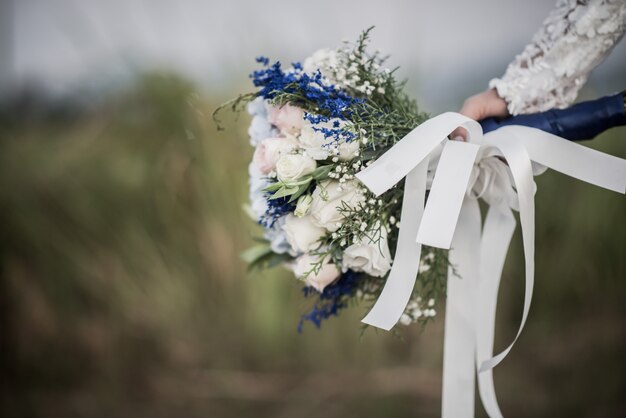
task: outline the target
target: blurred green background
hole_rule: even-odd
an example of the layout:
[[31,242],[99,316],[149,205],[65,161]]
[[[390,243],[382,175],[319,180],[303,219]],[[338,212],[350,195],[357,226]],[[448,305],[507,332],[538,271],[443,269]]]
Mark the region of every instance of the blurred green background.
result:
[[[247,165],[252,152],[247,139],[247,114],[237,119],[225,114],[227,131],[217,132],[209,115],[225,96],[202,93],[191,83],[168,73],[145,74],[132,86],[88,108],[42,107],[27,97],[4,106],[0,116],[1,310],[1,417],[378,417],[437,416],[440,412],[443,306],[435,322],[423,329],[418,326],[399,328],[404,341],[384,332],[367,331],[359,342],[359,321],[365,310],[355,308],[324,324],[320,331],[308,325],[302,334],[295,332],[299,317],[312,303],[302,298],[299,283],[280,269],[249,275],[237,255],[258,231],[240,208],[247,196]],[[536,283],[529,323],[511,354],[494,372],[503,413],[513,417],[618,416],[626,415],[626,302],[626,198],[554,172],[538,177]],[[520,317],[523,289],[521,239],[517,230],[505,270],[499,303],[496,345],[501,349],[512,339]],[[589,146],[626,158],[625,128],[608,132]],[[478,417],[484,413],[477,402]]]
[[[440,415],[444,304],[439,300],[437,320],[427,326],[398,327],[400,338],[370,329],[359,339],[364,308],[352,308],[316,329],[308,323],[301,335],[296,330],[300,316],[313,302],[302,297],[301,284],[281,269],[249,274],[238,257],[260,231],[241,209],[247,198],[247,166],[253,152],[247,137],[248,115],[222,114],[227,130],[217,132],[210,115],[217,105],[251,88],[247,77],[259,53],[287,62],[304,58],[320,47],[333,47],[373,24],[372,47],[391,54],[390,67],[400,66],[399,78],[408,78],[407,90],[425,110],[435,113],[458,109],[465,98],[481,90],[523,49],[555,3],[547,0],[475,0],[367,2],[353,0],[288,3],[283,0],[184,0],[1,0],[0,5],[0,381],[0,418],[190,417],[241,418],[435,417]],[[626,197],[548,171],[537,179],[536,285],[529,320],[513,351],[494,373],[500,404],[506,417],[626,417]],[[498,307],[496,349],[503,349],[513,338],[521,316],[523,289],[522,238],[517,230],[505,268]],[[626,87],[626,42],[622,42],[592,74],[580,99],[597,97]],[[626,159],[626,128],[612,130],[587,145]],[[477,417],[485,416],[477,399]]]

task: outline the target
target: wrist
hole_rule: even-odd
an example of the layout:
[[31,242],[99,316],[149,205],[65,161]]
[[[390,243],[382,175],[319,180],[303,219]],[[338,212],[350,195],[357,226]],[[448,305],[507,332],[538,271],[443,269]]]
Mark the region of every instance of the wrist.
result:
[[491,116],[497,116],[495,117],[505,118],[510,116],[510,114],[507,101],[500,95],[496,87],[493,87],[487,90],[488,97],[490,98],[490,103],[492,103],[492,108],[490,112]]
[[506,109],[504,117],[508,117],[514,115],[514,113],[511,104],[512,95],[514,95],[514,92],[512,92],[509,84],[501,79],[495,78],[489,81],[489,89],[493,90],[496,96],[502,100],[505,104]]

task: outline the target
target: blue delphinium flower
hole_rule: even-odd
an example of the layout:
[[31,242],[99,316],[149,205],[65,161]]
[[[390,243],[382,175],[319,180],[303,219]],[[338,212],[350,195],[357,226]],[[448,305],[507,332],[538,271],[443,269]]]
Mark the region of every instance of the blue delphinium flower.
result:
[[363,103],[363,99],[351,96],[334,85],[327,83],[319,69],[312,75],[303,72],[301,63],[292,63],[293,71],[283,71],[279,61],[269,66],[269,60],[264,57],[258,57],[257,62],[262,63],[265,68],[255,71],[250,75],[255,86],[260,88],[258,95],[266,99],[273,99],[279,93],[297,93],[303,96],[309,101],[314,102],[316,107],[320,109],[320,115],[307,114],[306,118],[312,123],[326,122],[333,118],[344,118],[350,114],[354,105]]
[[269,58],[262,56],[260,56],[256,58],[256,62],[259,63],[261,63],[266,66],[269,64]]
[[317,296],[318,298],[311,310],[307,313],[302,315],[298,325],[298,332],[302,332],[305,321],[310,321],[318,328],[320,328],[322,321],[338,315],[339,311],[347,307],[349,298],[355,294],[359,280],[362,278],[362,274],[349,270],[335,282],[327,287],[320,293],[312,287],[307,286],[302,289],[305,297],[313,296]]
[[277,219],[289,213],[292,213],[295,209],[297,201],[289,202],[289,197],[278,198],[274,199],[270,199],[271,193],[266,193],[267,203],[267,208],[265,214],[262,215],[259,221],[260,224],[266,228],[272,228]]

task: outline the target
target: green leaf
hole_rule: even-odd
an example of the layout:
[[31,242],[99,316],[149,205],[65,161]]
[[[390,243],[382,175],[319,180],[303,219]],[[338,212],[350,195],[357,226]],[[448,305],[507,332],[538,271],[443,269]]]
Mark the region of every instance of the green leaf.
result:
[[301,195],[307,191],[310,183],[300,185],[297,191],[292,195],[289,201],[290,202],[292,202],[299,198]]
[[273,183],[263,189],[263,191],[271,192],[279,190],[280,188],[284,186],[285,185],[281,182],[275,182],[277,183]]
[[333,165],[325,165],[317,168],[315,170],[312,174],[312,178],[316,180],[322,180],[327,178],[329,173],[333,170]]
[[283,253],[285,254],[279,254],[273,253],[264,259],[265,263],[263,267],[267,268],[271,268],[290,260],[294,258],[289,255],[290,254]]
[[293,259],[293,257],[288,254],[278,254],[271,251],[270,252],[258,258],[248,265],[248,271],[260,270],[274,267],[278,265]]
[[300,189],[297,187],[289,187],[283,186],[270,197],[270,201],[271,200],[283,197],[289,196],[297,192]]
[[250,264],[254,263],[258,260],[272,252],[271,247],[267,244],[259,244],[245,250],[240,254],[241,259],[246,262]]
[[311,176],[307,176],[295,182],[291,182],[284,184],[289,187],[298,186],[309,183],[312,179],[312,177]]

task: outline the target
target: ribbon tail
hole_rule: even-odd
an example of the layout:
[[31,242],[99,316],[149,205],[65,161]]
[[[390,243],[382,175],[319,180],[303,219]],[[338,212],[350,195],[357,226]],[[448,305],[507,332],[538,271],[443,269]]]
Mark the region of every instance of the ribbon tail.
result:
[[457,224],[474,163],[479,149],[479,145],[457,141],[447,141],[442,152],[431,188],[422,223],[420,224],[416,239],[423,244],[444,249],[450,248]]
[[[496,356],[482,362],[479,369],[480,373],[493,368],[506,357],[521,334],[529,313],[534,285],[535,215],[534,200],[534,183],[530,158],[523,145],[515,138],[502,135],[497,140],[498,146],[509,164],[516,188],[519,201],[519,209],[525,261],[525,291],[522,318],[516,336],[511,344]],[[493,135],[497,134],[496,130]]]
[[[516,221],[510,209],[490,207],[485,220],[482,235],[481,246],[480,279],[478,287],[478,293],[475,298],[477,302],[476,333],[476,347],[477,365],[484,360],[492,357],[494,340],[496,311],[498,292],[501,276],[509,246],[516,226]],[[478,382],[479,392],[484,409],[491,418],[502,417],[496,396],[493,378],[493,370],[490,369],[478,374]]]
[[514,137],[517,142],[523,145],[532,161],[548,167],[567,175],[597,186],[620,193],[626,193],[626,160],[589,148],[537,129],[521,126],[507,126],[488,134],[484,137],[485,142],[499,147],[501,137]]
[[401,225],[393,265],[388,279],[376,303],[362,322],[382,329],[389,330],[395,325],[403,313],[410,298],[417,276],[422,245],[414,241],[423,215],[426,190],[427,173],[429,158],[426,157],[413,169],[406,176],[401,216]]
[[479,274],[478,262],[480,249],[476,244],[480,239],[481,219],[478,201],[466,197],[462,205],[458,225],[455,231],[449,256],[451,266],[448,277],[444,337],[443,379],[442,396],[442,418],[457,418],[474,417],[475,380],[475,344],[474,315],[475,309],[473,297]]
[[[367,324],[387,330],[391,329],[400,318],[411,296],[418,270],[422,241],[415,242],[425,209],[426,178],[430,153],[457,127],[462,126],[468,130],[471,138],[482,139],[482,129],[477,122],[457,113],[448,112],[428,120],[414,129],[368,167],[359,172],[356,177],[377,196],[383,193],[406,176],[399,237],[393,266],[384,288],[376,303],[370,312],[362,321]],[[453,224],[445,228],[452,236],[471,169],[479,146],[473,144],[466,144],[447,140],[445,150],[458,159],[460,150],[468,153],[462,165],[467,172],[462,175],[465,187],[455,186],[454,190],[461,189],[459,193],[454,193],[455,208],[447,220]],[[453,171],[448,177],[448,183],[460,173]],[[446,189],[439,186],[439,195],[445,195]],[[449,201],[438,199],[444,204]],[[437,174],[436,178],[445,176]]]

